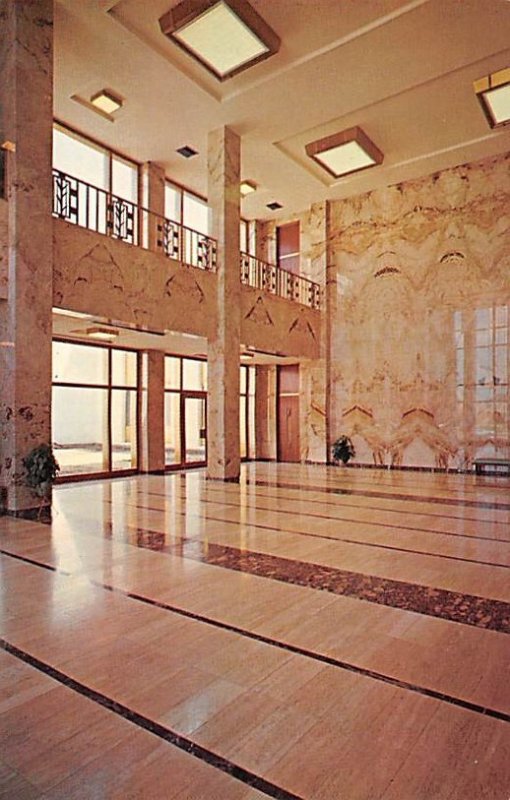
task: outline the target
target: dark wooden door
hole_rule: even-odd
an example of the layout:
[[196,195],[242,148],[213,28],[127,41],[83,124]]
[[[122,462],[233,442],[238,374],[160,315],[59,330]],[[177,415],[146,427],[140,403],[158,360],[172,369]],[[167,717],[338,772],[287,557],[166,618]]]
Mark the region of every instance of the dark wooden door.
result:
[[299,365],[287,365],[279,367],[278,380],[278,461],[300,462],[300,436],[299,413]]

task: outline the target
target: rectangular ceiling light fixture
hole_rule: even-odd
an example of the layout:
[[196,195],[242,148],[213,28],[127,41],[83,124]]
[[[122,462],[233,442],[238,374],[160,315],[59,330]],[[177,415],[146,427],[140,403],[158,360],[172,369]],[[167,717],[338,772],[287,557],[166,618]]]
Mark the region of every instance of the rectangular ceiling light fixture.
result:
[[90,338],[101,341],[105,341],[110,342],[115,341],[119,334],[119,330],[112,328],[92,327],[86,329],[85,334]]
[[265,22],[246,0],[199,0],[195,2],[184,0],[160,18],[159,22],[162,33],[172,40],[199,61],[220,80],[225,80],[279,51],[280,40],[276,33]]
[[122,99],[111,92],[107,90],[102,90],[91,97],[90,102],[94,106],[103,112],[110,115],[121,108],[123,103]]
[[336,178],[374,166],[382,163],[384,155],[359,127],[354,127],[307,144],[305,148],[307,155],[315,161],[331,175]]
[[257,190],[257,186],[254,181],[246,180],[240,183],[240,191],[242,198],[256,191]]
[[496,128],[510,123],[510,67],[491,74],[474,82],[474,86],[475,92],[491,128]]

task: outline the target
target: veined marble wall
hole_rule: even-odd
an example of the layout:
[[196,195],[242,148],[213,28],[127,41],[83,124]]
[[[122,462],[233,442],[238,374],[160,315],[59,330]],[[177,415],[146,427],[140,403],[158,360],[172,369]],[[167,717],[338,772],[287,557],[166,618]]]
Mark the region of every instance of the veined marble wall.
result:
[[424,178],[331,204],[331,257],[336,267],[336,303],[332,305],[330,356],[330,399],[339,429],[330,431],[331,440],[343,432],[354,437],[358,462],[429,467],[467,467],[478,454],[510,455],[510,155],[458,167]]
[[[160,253],[153,253],[57,219],[53,219],[54,251],[53,306],[112,319],[153,330],[172,330],[210,337],[216,313],[215,295],[217,274],[193,268],[185,268]],[[280,351],[297,357],[314,358],[319,354],[321,331],[321,316],[320,312],[247,286],[240,286],[241,340],[243,344],[267,351]]]

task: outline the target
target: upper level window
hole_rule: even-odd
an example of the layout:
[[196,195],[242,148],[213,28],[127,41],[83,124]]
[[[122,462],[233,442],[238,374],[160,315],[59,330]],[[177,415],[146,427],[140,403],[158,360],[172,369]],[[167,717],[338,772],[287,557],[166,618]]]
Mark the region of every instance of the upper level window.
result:
[[249,221],[241,218],[240,225],[240,251],[248,254],[254,256],[256,255],[256,244],[255,233],[256,229],[255,225],[255,221]]
[[111,180],[112,186],[111,190],[114,195],[135,204],[138,202],[138,169],[134,164],[116,155],[112,155],[111,166]]
[[134,204],[138,204],[138,167],[136,163],[111,152],[107,147],[103,147],[69,130],[58,126],[54,126],[53,137],[53,167],[73,177]]
[[165,209],[164,214],[166,218],[176,222],[181,222],[182,212],[182,190],[167,181],[165,184]]
[[293,273],[299,273],[300,265],[300,225],[298,220],[294,222],[283,225],[277,227],[277,262],[279,267]]
[[53,133],[53,167],[65,173],[106,191],[109,189],[110,175],[110,161],[108,151],[68,131],[55,127]]
[[183,214],[182,223],[187,227],[206,235],[210,235],[210,210],[206,202],[189,192],[183,191]]

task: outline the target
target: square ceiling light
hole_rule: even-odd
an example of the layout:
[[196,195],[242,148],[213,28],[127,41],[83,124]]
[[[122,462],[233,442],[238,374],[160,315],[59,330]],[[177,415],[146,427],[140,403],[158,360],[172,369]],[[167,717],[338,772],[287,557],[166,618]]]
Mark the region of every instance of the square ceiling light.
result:
[[245,180],[240,183],[240,193],[242,197],[244,197],[256,191],[257,190],[257,186],[255,182],[249,180]]
[[493,128],[502,126],[510,122],[510,68],[506,68],[496,72],[474,82],[474,89],[489,124]]
[[220,80],[224,80],[276,53],[280,45],[280,40],[276,33],[271,29],[246,0],[199,0],[190,4],[189,0],[184,0],[160,18],[159,23],[162,32],[201,63]]
[[102,90],[91,97],[90,102],[95,107],[106,114],[111,114],[120,109],[123,103],[122,99],[111,92],[107,90]]
[[336,178],[374,166],[382,163],[384,155],[359,127],[354,127],[307,144],[305,148],[307,155],[315,161],[331,175]]

